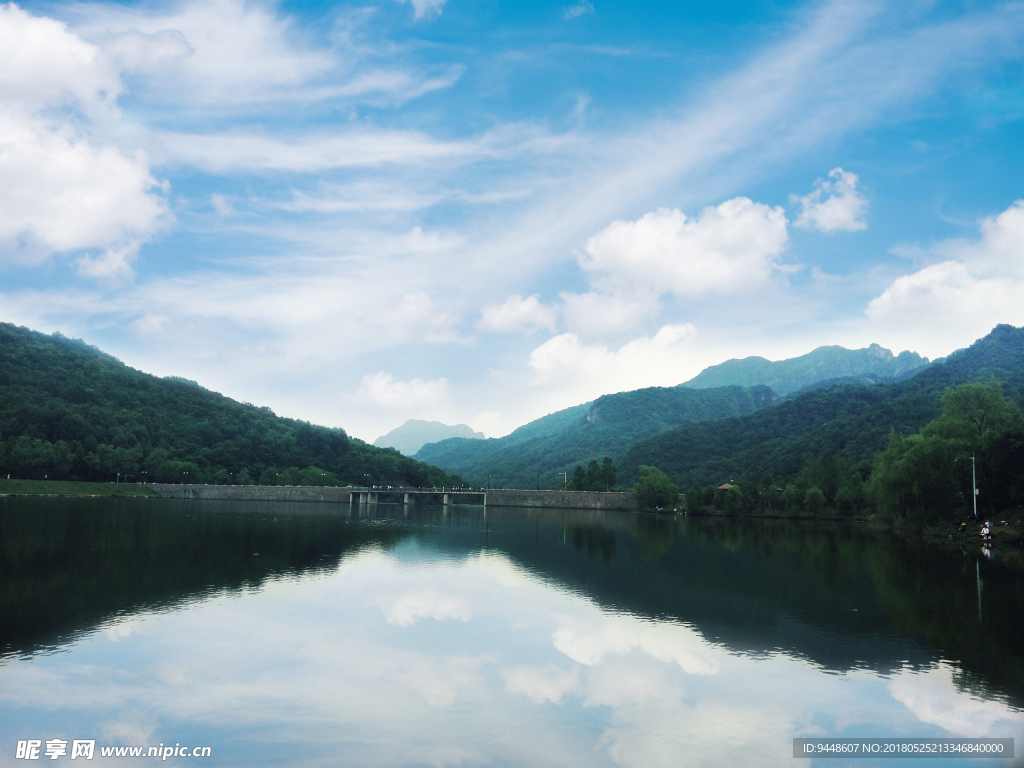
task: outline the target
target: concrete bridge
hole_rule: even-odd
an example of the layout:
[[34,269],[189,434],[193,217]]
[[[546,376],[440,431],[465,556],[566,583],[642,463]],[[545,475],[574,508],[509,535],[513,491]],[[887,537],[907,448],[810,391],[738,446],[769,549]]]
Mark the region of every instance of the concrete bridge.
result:
[[157,493],[168,498],[214,500],[321,502],[349,504],[358,506],[385,503],[409,505],[439,505],[447,507],[456,504],[505,507],[620,510],[631,511],[638,509],[635,495],[631,493],[492,489],[446,488],[358,487],[202,485],[198,484],[147,484]]
[[414,504],[430,504],[448,506],[455,503],[487,506],[487,490],[456,488],[418,488],[414,489],[386,487],[359,488],[355,487],[350,490],[350,504],[396,503],[405,505]]

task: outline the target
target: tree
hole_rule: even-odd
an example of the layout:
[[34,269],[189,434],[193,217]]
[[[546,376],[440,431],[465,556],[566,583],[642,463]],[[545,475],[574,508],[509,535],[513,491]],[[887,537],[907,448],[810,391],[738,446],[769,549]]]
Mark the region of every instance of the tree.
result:
[[791,483],[786,485],[781,497],[782,501],[786,508],[791,510],[798,506],[802,500],[802,496],[799,490],[795,484]]
[[696,512],[702,507],[702,490],[699,486],[693,485],[686,493],[686,504],[688,512]]
[[952,439],[964,440],[975,450],[981,449],[986,439],[1004,431],[1017,414],[1017,409],[1004,398],[1000,384],[994,381],[986,384],[968,383],[946,390],[942,397],[943,412],[940,418],[925,427],[922,431]]
[[604,486],[603,490],[610,491],[615,485],[617,470],[611,458],[606,456],[603,461],[600,474],[599,482]]
[[823,509],[826,503],[826,496],[822,490],[815,486],[811,486],[806,492],[804,498],[804,507],[813,513],[818,513]]
[[734,484],[724,491],[723,498],[723,505],[727,513],[732,514],[736,514],[742,511],[745,499],[742,490],[739,485]]
[[843,487],[836,493],[835,504],[837,512],[844,515],[850,515],[855,511],[858,501],[853,491],[848,487]]
[[917,524],[943,519],[952,521],[964,513],[967,502],[964,494],[965,478],[969,484],[969,463],[957,460],[964,455],[965,446],[959,441],[944,439],[936,435],[915,435],[903,437],[893,433],[888,449],[877,457],[870,481],[871,495],[880,511],[893,517],[900,517]]
[[632,491],[636,494],[638,503],[641,509],[658,509],[668,507],[674,504],[680,491],[662,471],[654,467],[643,465],[640,468],[640,480],[633,486]]

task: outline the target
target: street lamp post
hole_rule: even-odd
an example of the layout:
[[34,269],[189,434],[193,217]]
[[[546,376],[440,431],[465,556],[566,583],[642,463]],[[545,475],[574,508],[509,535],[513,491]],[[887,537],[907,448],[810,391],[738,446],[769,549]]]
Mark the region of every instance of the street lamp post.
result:
[[564,472],[559,473],[563,476],[563,491],[565,491],[567,487],[567,474],[568,473]]
[[973,511],[975,520],[978,520],[977,509],[977,502],[978,490],[976,484],[975,455],[972,451],[972,488],[973,492],[972,496],[973,500]]

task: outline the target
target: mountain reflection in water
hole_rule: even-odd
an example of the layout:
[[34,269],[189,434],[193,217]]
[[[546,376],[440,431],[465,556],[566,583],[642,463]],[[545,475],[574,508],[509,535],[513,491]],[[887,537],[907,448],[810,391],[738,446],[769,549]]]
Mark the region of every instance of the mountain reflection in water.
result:
[[[371,765],[456,764],[602,765],[775,764],[792,760],[789,739],[803,735],[1020,737],[1024,699],[1024,574],[944,542],[928,544],[841,525],[516,509],[363,507],[323,505],[118,499],[4,498],[0,504],[0,755],[11,756],[17,739],[61,737],[61,722],[115,744],[190,740],[215,745],[213,764],[296,764],[339,761]],[[738,751],[715,751],[726,740]],[[756,756],[741,751],[766,744]]]

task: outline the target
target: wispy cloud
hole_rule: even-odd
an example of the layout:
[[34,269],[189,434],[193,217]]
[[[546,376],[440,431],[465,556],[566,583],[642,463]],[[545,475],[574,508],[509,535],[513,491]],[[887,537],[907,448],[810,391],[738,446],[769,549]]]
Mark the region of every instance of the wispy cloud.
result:
[[570,20],[594,12],[594,7],[590,0],[581,0],[573,6],[566,7],[563,11],[563,18]]
[[[417,20],[439,16],[442,12],[447,0],[408,0],[412,3],[414,10],[414,16]],[[399,2],[404,2],[407,0],[399,0]]]

